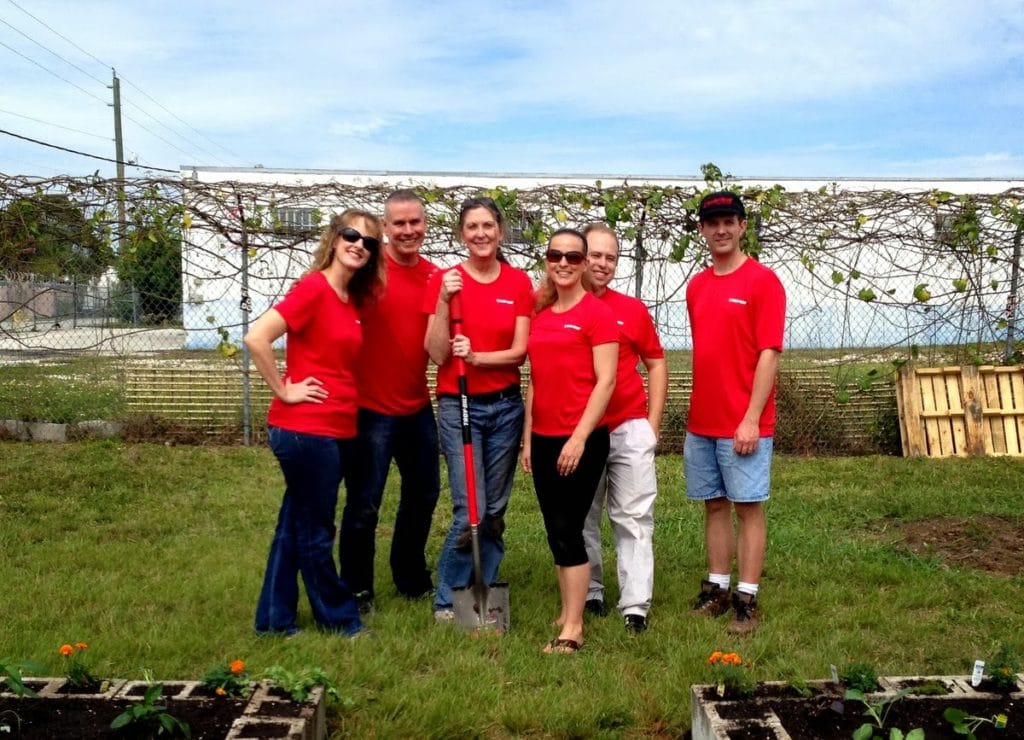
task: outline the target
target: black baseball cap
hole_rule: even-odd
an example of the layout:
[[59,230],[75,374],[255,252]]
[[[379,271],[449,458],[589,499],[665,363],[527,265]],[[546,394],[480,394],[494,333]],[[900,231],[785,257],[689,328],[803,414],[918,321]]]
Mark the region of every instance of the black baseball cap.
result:
[[721,215],[736,215],[741,220],[746,220],[746,213],[742,200],[734,193],[726,191],[716,191],[705,196],[700,203],[698,213],[698,220],[703,221],[708,218]]

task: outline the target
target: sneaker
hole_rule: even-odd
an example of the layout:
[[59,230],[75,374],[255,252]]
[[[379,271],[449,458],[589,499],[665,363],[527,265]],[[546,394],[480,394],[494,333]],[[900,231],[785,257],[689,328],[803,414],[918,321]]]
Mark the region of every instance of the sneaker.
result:
[[746,635],[754,631],[759,623],[757,600],[755,595],[735,591],[732,595],[732,606],[734,610],[734,616],[727,629],[730,634]]
[[361,591],[354,594],[354,598],[356,599],[360,616],[366,616],[372,614],[374,610],[373,596],[371,595],[369,591]]
[[639,634],[647,630],[647,620],[646,616],[638,614],[627,614],[625,617],[625,627],[626,631],[635,634]]
[[707,580],[701,580],[701,591],[692,610],[694,614],[702,616],[717,617],[730,610],[730,593],[728,589],[724,589],[719,585]]
[[585,603],[585,611],[595,616],[600,617],[607,616],[608,610],[602,599],[593,598],[595,599],[588,599]]
[[455,613],[453,609],[447,608],[449,609],[438,609],[433,612],[435,623],[440,624],[450,624],[455,622]]

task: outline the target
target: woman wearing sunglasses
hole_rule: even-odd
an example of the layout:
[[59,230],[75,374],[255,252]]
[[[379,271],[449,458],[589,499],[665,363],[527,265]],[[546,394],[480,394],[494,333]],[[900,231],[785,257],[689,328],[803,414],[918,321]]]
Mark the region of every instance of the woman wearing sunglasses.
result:
[[[290,635],[297,632],[298,574],[302,577],[315,621],[321,629],[354,637],[363,629],[356,600],[338,573],[333,556],[335,512],[340,483],[356,430],[357,394],[353,368],[363,339],[356,309],[373,299],[384,286],[384,262],[380,255],[381,224],[377,217],[364,211],[348,210],[334,217],[323,233],[309,270],[298,280],[283,299],[256,320],[244,339],[256,367],[274,395],[268,415],[268,440],[282,470],[286,485],[256,612],[255,628],[258,633]],[[286,368],[283,377],[278,370],[272,344],[286,335]]]
[[[485,584],[496,583],[504,549],[504,516],[511,493],[523,420],[519,366],[524,362],[533,297],[530,277],[506,263],[498,250],[504,234],[504,216],[491,198],[481,197],[466,200],[459,211],[458,236],[468,251],[468,258],[454,268],[434,275],[427,287],[423,309],[429,315],[424,347],[438,366],[437,383],[439,437],[447,465],[452,501],[453,521],[440,553],[433,609],[437,622],[454,621],[452,589],[469,585],[472,579],[472,562],[457,369],[452,358],[461,357],[465,362],[478,511],[481,517],[479,528],[482,575]],[[462,333],[450,336],[449,300],[459,293],[462,307]]]
[[522,456],[522,468],[532,476],[554,561],[561,600],[561,611],[556,621],[560,633],[543,648],[545,653],[575,653],[583,646],[583,613],[591,573],[582,531],[609,453],[609,431],[600,423],[615,386],[618,331],[611,309],[589,292],[590,278],[586,263],[586,238],[574,229],[559,229],[551,236],[545,256],[547,276],[537,295],[536,312],[531,324],[528,345],[531,372],[527,394]]

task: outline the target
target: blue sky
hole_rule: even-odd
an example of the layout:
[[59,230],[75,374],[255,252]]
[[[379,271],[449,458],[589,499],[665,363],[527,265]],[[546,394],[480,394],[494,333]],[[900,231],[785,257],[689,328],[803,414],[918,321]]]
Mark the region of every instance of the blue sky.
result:
[[[0,130],[100,156],[113,157],[110,66],[121,76],[126,158],[174,170],[183,165],[426,171],[556,173],[606,175],[698,176],[700,164],[711,161],[733,175],[753,177],[1024,177],[1024,5],[1020,0],[814,1],[563,0],[512,2],[293,1],[0,0]],[[0,173],[46,176],[113,172],[113,165],[0,135]]]

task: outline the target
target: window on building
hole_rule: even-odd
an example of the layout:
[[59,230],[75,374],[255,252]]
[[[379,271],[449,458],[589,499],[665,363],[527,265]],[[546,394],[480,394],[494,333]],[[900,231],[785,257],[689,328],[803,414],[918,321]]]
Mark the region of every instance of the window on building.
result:
[[949,212],[938,212],[934,218],[934,229],[936,242],[941,245],[952,245],[956,240],[956,228],[957,214]]
[[316,209],[301,207],[281,207],[276,210],[274,222],[274,231],[283,234],[293,234],[311,231],[319,227],[314,222],[314,213]]
[[525,238],[525,234],[532,228],[541,221],[541,214],[539,210],[523,210],[518,218],[506,220],[506,233],[503,242],[510,245],[527,243],[529,240]]

